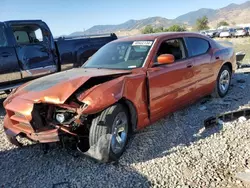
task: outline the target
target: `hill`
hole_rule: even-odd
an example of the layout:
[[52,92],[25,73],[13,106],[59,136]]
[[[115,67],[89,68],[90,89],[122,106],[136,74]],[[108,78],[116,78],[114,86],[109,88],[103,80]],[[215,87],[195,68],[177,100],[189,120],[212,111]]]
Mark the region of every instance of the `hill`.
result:
[[[168,27],[174,24],[182,24],[182,23],[176,20],[173,20],[161,17],[149,17],[149,18],[138,20],[132,20],[134,19],[128,20],[128,21],[121,24],[115,25],[98,25],[94,26],[89,29],[85,31],[85,34],[96,34],[114,32],[121,32],[125,31],[139,30],[146,26],[147,25],[151,25],[154,27],[160,27],[160,26],[164,27]],[[83,32],[74,32],[76,33],[72,33],[71,36],[78,35],[79,35],[79,33],[83,34]]]
[[95,34],[115,32],[119,35],[128,35],[140,33],[141,29],[148,25],[152,25],[154,27],[159,27],[161,26],[166,28],[172,25],[177,24],[187,25],[191,26],[195,25],[197,19],[203,16],[207,16],[209,20],[211,27],[215,27],[219,21],[226,21],[233,25],[236,24],[243,24],[250,23],[250,1],[240,4],[229,4],[228,6],[218,9],[210,9],[204,8],[184,14],[174,19],[169,19],[162,17],[156,16],[158,17],[151,17],[139,20],[134,20],[132,19],[120,24],[116,25],[96,25],[92,27],[84,32],[75,32],[69,35],[74,36],[74,35],[91,34]]
[[176,20],[180,22],[185,23],[189,25],[194,25],[196,22],[197,18],[204,16],[207,16],[209,20],[214,19],[217,11],[213,9],[209,9],[203,8],[196,11],[193,11],[186,14],[180,16],[175,19]]

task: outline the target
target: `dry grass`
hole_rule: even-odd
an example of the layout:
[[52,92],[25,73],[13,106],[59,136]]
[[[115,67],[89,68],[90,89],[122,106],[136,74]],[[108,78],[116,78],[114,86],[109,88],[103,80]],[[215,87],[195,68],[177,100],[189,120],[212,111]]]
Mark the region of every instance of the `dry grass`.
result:
[[233,46],[235,50],[235,52],[237,52],[241,51],[246,53],[246,55],[243,62],[246,63],[250,63],[250,37],[246,37],[242,38],[235,38],[225,39],[221,39],[219,38],[214,40],[221,41],[227,41],[233,43]]

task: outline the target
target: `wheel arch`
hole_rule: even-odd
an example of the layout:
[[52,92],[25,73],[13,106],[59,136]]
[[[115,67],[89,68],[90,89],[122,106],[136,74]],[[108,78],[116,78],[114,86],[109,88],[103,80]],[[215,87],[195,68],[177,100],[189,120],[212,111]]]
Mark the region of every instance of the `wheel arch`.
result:
[[230,67],[228,68],[232,71],[230,72],[233,73],[233,67],[231,62],[227,61],[225,61],[225,62],[221,64],[221,65],[217,67],[215,75],[216,77],[215,78],[217,79],[221,69],[222,69],[223,65],[224,66]]
[[231,77],[232,75],[232,64],[230,62],[226,62],[224,63],[223,63],[219,69],[218,70],[218,71],[214,87],[214,92],[213,90],[212,96],[216,98],[222,98],[226,95],[228,91],[227,90],[225,94],[219,94],[218,84],[218,80],[220,75],[221,70],[222,72],[223,67],[227,67],[231,72]]
[[220,70],[223,66],[228,66],[231,71],[232,74],[233,70],[233,67],[231,62],[226,62],[221,66]]
[[137,129],[137,124],[138,118],[137,111],[134,104],[133,103],[133,102],[123,97],[122,99],[121,97],[120,101],[119,99],[117,103],[119,103],[125,106],[127,109],[130,117],[129,117],[131,128],[132,130],[130,131],[135,132]]

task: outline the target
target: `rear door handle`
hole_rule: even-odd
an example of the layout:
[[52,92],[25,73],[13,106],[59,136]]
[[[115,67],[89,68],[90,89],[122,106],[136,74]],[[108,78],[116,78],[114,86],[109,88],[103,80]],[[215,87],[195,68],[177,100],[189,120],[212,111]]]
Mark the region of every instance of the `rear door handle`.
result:
[[1,55],[2,57],[6,57],[11,56],[11,54],[7,52],[2,52]]
[[48,49],[45,47],[44,47],[40,49],[42,53],[43,52],[47,52],[48,54]]
[[218,60],[221,58],[219,57],[214,58],[217,60]]
[[192,68],[193,66],[193,64],[187,64],[187,68]]

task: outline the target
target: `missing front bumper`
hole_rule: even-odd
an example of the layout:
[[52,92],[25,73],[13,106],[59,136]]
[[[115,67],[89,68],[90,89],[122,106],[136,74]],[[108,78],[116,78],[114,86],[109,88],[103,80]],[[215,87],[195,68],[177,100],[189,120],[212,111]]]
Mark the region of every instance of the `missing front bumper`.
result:
[[59,134],[60,136],[60,130],[56,128],[54,129],[46,130],[39,132],[28,132],[24,129],[21,128],[17,125],[12,124],[12,123],[8,117],[9,116],[5,116],[4,121],[4,130],[7,137],[10,142],[15,145],[19,146],[22,144],[17,140],[17,136],[26,137],[31,140],[35,142],[41,143],[45,143],[56,142],[60,141]]
[[23,146],[23,144],[18,141],[17,137],[20,136],[31,140],[32,142],[37,143],[49,143],[62,142],[64,137],[65,139],[68,135],[72,138],[76,138],[72,140],[74,140],[78,150],[79,151],[86,156],[87,156],[100,162],[108,162],[110,159],[109,153],[110,148],[111,136],[110,134],[104,135],[100,138],[96,144],[90,147],[89,146],[87,136],[86,139],[82,139],[77,135],[73,135],[59,127],[50,130],[46,130],[36,133],[28,133],[23,130],[19,129],[18,126],[12,124],[8,117],[5,117],[4,122],[4,130],[9,141],[13,144],[17,146]]
[[11,143],[17,146],[22,146],[25,144],[23,143],[22,143],[18,137],[22,138],[26,138],[30,140],[30,142],[37,143],[46,143],[59,142],[60,140],[59,135],[56,129],[54,130],[46,131],[38,133],[25,134],[21,132],[17,133],[10,129],[5,128],[5,132],[8,139]]

